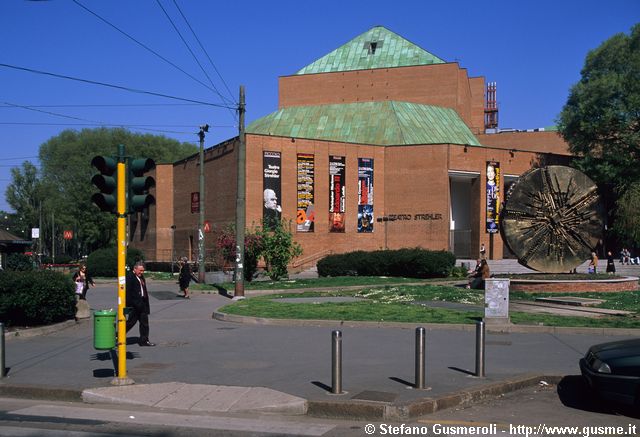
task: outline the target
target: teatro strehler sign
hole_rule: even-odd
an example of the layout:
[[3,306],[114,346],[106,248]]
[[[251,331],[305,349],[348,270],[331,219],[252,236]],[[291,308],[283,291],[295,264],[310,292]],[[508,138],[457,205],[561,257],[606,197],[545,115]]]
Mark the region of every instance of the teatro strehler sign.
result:
[[444,216],[440,213],[418,213],[414,214],[391,214],[378,218],[378,221],[418,221],[422,220],[423,221],[442,220]]

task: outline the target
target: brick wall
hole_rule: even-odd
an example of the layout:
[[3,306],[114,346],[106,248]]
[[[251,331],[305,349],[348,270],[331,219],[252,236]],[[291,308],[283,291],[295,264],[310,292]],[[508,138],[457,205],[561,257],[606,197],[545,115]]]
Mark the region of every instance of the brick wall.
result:
[[461,69],[457,63],[431,65],[317,74],[287,76],[279,78],[279,108],[293,106],[316,105],[393,100],[432,105],[455,109],[468,126],[474,131],[484,131],[483,112],[477,113],[484,99],[483,88],[477,84],[484,79],[474,78],[472,85],[465,69]]

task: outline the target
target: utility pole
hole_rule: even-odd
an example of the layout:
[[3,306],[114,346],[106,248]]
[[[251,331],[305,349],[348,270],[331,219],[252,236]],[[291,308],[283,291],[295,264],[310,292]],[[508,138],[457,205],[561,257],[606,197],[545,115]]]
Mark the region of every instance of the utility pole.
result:
[[204,147],[205,133],[208,132],[209,124],[200,126],[199,137],[200,142],[199,157],[200,166],[199,187],[199,216],[198,239],[199,256],[198,257],[198,280],[201,284],[205,282],[205,235],[204,231],[205,211],[205,185],[204,162]]
[[51,239],[52,249],[52,263],[55,264],[55,214],[56,213],[52,212],[52,227],[51,225],[52,233]]
[[244,259],[246,211],[245,208],[246,164],[245,121],[245,93],[244,86],[240,86],[239,107],[238,105],[239,119],[239,131],[237,179],[236,223],[236,259],[234,299],[244,299]]
[[38,268],[42,267],[41,266],[42,254],[43,247],[42,249],[42,236],[43,232],[42,223],[42,210],[41,199],[39,202],[39,225],[38,246],[38,252],[37,256],[38,264]]

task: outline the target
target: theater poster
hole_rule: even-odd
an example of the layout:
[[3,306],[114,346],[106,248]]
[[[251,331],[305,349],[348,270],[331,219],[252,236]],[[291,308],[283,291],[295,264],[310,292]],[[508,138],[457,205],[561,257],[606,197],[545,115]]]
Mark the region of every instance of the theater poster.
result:
[[330,191],[329,196],[329,232],[345,232],[344,216],[345,212],[345,157],[337,156],[329,156],[329,170],[330,176],[329,187]]
[[366,233],[373,232],[374,214],[373,204],[374,186],[374,163],[373,159],[367,158],[358,158],[358,214],[357,231],[360,233]]
[[498,233],[499,217],[499,207],[500,203],[499,199],[500,189],[500,180],[501,176],[500,169],[500,163],[493,161],[487,161],[486,182],[486,233]]
[[281,156],[280,152],[263,151],[263,198],[264,202],[263,211],[263,221],[266,229],[273,229],[281,218],[282,209],[280,204],[281,188]]
[[297,154],[297,203],[296,226],[298,232],[313,232],[315,215],[314,208],[314,154]]

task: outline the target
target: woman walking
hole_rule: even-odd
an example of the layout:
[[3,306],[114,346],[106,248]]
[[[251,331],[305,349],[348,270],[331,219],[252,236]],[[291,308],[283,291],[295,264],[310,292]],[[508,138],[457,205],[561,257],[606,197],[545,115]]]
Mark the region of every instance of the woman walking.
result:
[[190,299],[189,292],[189,286],[192,279],[192,272],[186,257],[182,257],[180,261],[179,284],[180,289],[182,293],[180,296],[186,299]]
[[86,300],[86,296],[90,285],[95,287],[95,285],[92,279],[88,274],[86,265],[81,265],[78,271],[75,272],[72,278],[76,285],[76,294],[79,300]]

